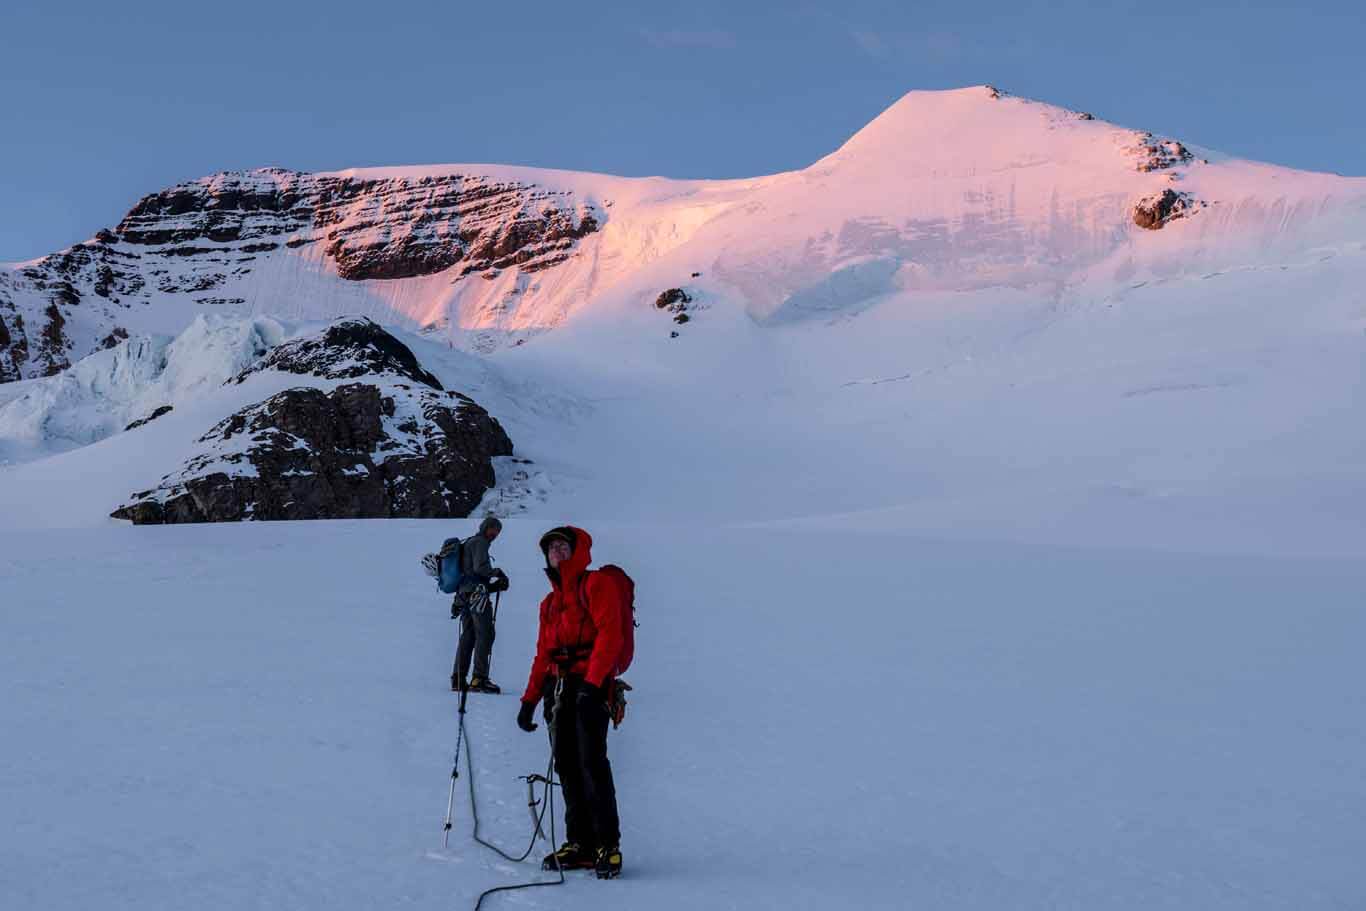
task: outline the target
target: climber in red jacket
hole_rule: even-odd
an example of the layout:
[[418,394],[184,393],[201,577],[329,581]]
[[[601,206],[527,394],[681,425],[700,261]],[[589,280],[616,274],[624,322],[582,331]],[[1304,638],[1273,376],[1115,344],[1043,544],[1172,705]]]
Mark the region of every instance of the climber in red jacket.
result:
[[[622,627],[626,594],[608,572],[590,571],[592,537],[582,529],[566,526],[550,530],[540,540],[552,589],[541,603],[537,649],[517,720],[522,730],[535,731],[534,713],[537,702],[544,702],[544,717],[551,726],[555,767],[561,783],[565,807],[566,842],[542,862],[545,869],[595,869],[599,879],[615,878],[621,873],[620,828],[613,777],[607,755],[607,731],[612,712],[609,704],[625,639]],[[554,713],[556,687],[561,687],[558,718]]]

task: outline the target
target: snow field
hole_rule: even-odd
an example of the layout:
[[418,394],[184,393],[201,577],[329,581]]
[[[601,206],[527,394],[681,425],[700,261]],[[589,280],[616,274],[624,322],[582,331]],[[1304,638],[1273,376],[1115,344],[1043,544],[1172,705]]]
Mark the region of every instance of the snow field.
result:
[[[625,564],[638,578],[641,629],[628,722],[609,741],[622,804],[627,877],[610,885],[574,875],[568,887],[493,899],[501,906],[561,908],[1344,908],[1366,901],[1357,872],[1366,808],[1366,713],[1360,712],[1363,571],[1356,561],[1255,559],[930,541],[880,529],[773,531],[709,525],[592,523],[598,558]],[[439,848],[455,729],[455,697],[445,691],[456,629],[416,559],[457,525],[401,520],[3,533],[1,629],[9,697],[0,706],[8,747],[0,757],[0,801],[11,813],[0,841],[0,888],[18,908],[462,907],[484,887],[536,877],[535,866],[511,867],[470,842],[462,778],[451,851]],[[471,698],[469,717],[485,831],[519,851],[530,831],[520,775],[543,767],[546,740],[515,729],[516,703],[533,645],[541,521],[510,520],[494,554],[514,582],[502,604],[493,675],[513,696]]]

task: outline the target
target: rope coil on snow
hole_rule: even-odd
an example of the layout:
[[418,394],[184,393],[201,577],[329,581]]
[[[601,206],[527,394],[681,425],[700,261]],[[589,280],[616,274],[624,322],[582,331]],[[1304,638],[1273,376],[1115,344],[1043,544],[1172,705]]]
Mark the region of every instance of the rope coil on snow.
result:
[[[548,812],[550,817],[550,841],[553,849],[556,836],[553,788],[559,785],[554,781],[554,748],[556,723],[559,719],[563,686],[562,682],[556,686],[553,714],[548,726],[550,742],[550,757],[545,775],[534,774],[520,777],[528,782],[528,804],[533,820],[533,831],[527,848],[520,856],[514,856],[495,844],[481,837],[472,752],[470,740],[465,731],[465,707],[467,690],[462,688],[459,709],[458,738],[452,774],[443,845],[448,846],[449,832],[452,827],[453,798],[462,744],[468,770],[468,787],[473,824],[472,839],[510,862],[521,863],[533,852],[538,837],[544,839],[545,835],[542,824]],[[558,855],[553,854],[557,879],[493,887],[480,893],[474,906],[474,911],[479,911],[485,899],[496,893],[538,887],[562,885],[565,881],[564,872],[559,863]],[[535,800],[534,787],[536,783],[543,783],[543,795],[539,802]],[[541,804],[539,814],[534,809],[537,803]]]

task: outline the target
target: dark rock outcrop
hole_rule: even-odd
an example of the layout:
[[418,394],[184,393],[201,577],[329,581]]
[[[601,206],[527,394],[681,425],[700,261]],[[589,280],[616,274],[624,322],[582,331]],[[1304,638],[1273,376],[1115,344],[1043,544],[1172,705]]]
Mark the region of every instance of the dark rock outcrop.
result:
[[1171,139],[1160,139],[1147,132],[1137,133],[1136,153],[1137,157],[1137,170],[1144,172],[1170,169],[1190,162],[1194,156],[1182,143]]
[[[681,288],[671,288],[661,293],[656,299],[654,305],[657,309],[664,310],[673,314],[673,320],[677,325],[682,325],[692,321],[689,313],[690,305],[694,298]],[[670,336],[676,338],[676,332]]]
[[0,273],[0,383],[16,381],[25,376],[25,367],[29,358],[28,338],[25,331],[23,318],[15,306],[8,290],[9,283],[7,274]]
[[672,288],[664,291],[657,297],[654,304],[657,309],[668,309],[680,304],[688,304],[692,299],[682,288]]
[[125,432],[141,427],[174,410],[172,405],[164,405],[155,409],[152,413],[145,417],[133,421],[124,428]]
[[128,331],[121,327],[116,326],[99,344],[99,350],[107,350],[128,339],[129,335]]
[[512,453],[512,443],[496,420],[464,395],[399,384],[382,386],[360,383],[341,386],[329,393],[315,388],[290,389],[229,416],[200,439],[206,448],[153,490],[141,492],[111,515],[139,524],[335,518],[451,518],[469,515],[495,481],[491,458]]
[[53,300],[44,311],[46,320],[39,338],[36,360],[42,364],[41,375],[50,376],[60,372],[70,366],[68,355],[71,345],[65,331],[66,320],[58,304],[58,300]]
[[436,390],[444,388],[439,380],[423,368],[409,348],[373,321],[361,318],[343,320],[331,325],[320,334],[286,342],[274,348],[260,361],[236,377],[235,382],[240,383],[253,374],[268,370],[333,379],[350,379],[379,374],[387,374],[408,379]]
[[1158,230],[1171,221],[1184,217],[1196,207],[1196,202],[1189,194],[1178,192],[1167,188],[1162,193],[1142,199],[1134,206],[1133,219],[1135,224],[1141,228],[1152,230]]

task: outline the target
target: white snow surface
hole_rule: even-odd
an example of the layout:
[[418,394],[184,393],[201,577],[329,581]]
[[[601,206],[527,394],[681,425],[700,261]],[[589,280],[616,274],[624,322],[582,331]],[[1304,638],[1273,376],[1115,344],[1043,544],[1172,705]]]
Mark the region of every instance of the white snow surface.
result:
[[[1360,906],[1366,715],[1360,711],[1363,568],[1359,562],[1199,556],[939,542],[897,533],[721,528],[671,521],[653,525],[594,523],[596,554],[630,566],[639,583],[640,624],[628,719],[609,739],[621,807],[626,876],[613,884],[574,874],[566,887],[492,898],[487,908],[1250,909],[1334,909]],[[482,888],[539,879],[535,866],[506,864],[472,842],[463,760],[450,850],[440,848],[457,714],[446,684],[456,629],[416,558],[458,525],[394,520],[0,533],[0,568],[9,587],[0,626],[5,651],[0,794],[8,819],[0,838],[0,886],[12,908],[469,908]],[[533,645],[541,521],[511,519],[493,552],[514,583],[502,600],[493,674],[513,696],[471,697],[467,718],[485,835],[520,853],[530,833],[521,774],[545,769],[545,733],[522,734],[513,721]]]
[[[493,553],[514,583],[501,606],[493,675],[512,696],[471,699],[469,723],[486,832],[520,851],[529,832],[521,774],[544,768],[545,740],[513,723],[533,643],[542,530],[569,521],[593,531],[597,561],[624,564],[639,581],[640,622],[630,715],[610,744],[622,805],[627,876],[493,898],[487,908],[1339,909],[1366,906],[1358,859],[1366,848],[1366,672],[1357,654],[1366,628],[1366,427],[1361,410],[1366,343],[1366,182],[1240,161],[1191,146],[1191,162],[1143,173],[1143,135],[1050,106],[976,90],[910,94],[833,154],[805,170],[743,182],[639,180],[538,172],[602,203],[607,225],[532,298],[479,316],[432,282],[358,283],[404,300],[388,323],[430,372],[491,411],[516,444],[484,506],[510,517]],[[446,682],[456,631],[417,558],[474,523],[388,521],[131,528],[106,514],[183,462],[217,420],[285,388],[335,382],[266,372],[223,387],[233,355],[173,382],[125,349],[72,368],[86,380],[0,385],[2,427],[0,486],[0,728],[0,800],[13,821],[0,835],[0,893],[30,908],[468,907],[483,887],[536,879],[536,867],[506,865],[469,841],[463,770],[451,850],[439,849],[456,718]],[[355,283],[299,277],[253,311],[204,325],[206,338],[276,340],[306,330],[293,322],[358,312]],[[1134,227],[1127,207],[1168,184],[1209,204],[1156,232]],[[695,320],[679,327],[650,303],[671,286],[701,301]],[[125,415],[188,389],[168,415],[132,432],[114,432]],[[503,333],[533,327],[515,347],[472,345],[463,332]],[[20,446],[15,426],[49,427]]]

